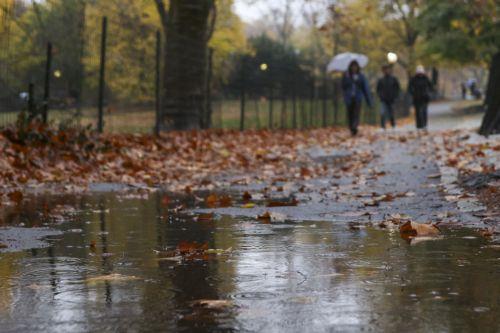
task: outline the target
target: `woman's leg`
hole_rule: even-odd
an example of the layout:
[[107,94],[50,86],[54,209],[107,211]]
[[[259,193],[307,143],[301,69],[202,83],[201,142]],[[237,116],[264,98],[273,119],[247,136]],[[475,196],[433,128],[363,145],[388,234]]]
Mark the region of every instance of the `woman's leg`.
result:
[[422,106],[422,128],[423,128],[427,129],[428,123],[428,103],[424,103]]
[[349,130],[350,128],[351,132],[352,133],[353,133],[354,119],[354,109],[355,103],[351,101],[351,102],[346,104],[346,106]]
[[353,105],[353,127],[351,131],[353,135],[356,135],[358,132],[358,128],[360,120],[361,107],[361,103],[360,101],[356,101],[352,103]]
[[415,110],[416,128],[418,129],[422,128],[421,121],[421,103],[415,102],[414,105]]

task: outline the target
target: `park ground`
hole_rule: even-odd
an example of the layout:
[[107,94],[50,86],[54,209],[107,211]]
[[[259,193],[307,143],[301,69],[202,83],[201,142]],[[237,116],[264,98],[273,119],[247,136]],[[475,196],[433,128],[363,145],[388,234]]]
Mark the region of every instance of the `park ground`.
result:
[[225,131],[170,133],[158,138],[141,135],[109,135],[98,137],[89,132],[55,132],[42,128],[30,129],[31,137],[15,131],[5,132],[0,140],[3,152],[0,158],[2,185],[0,244],[0,324],[7,332],[38,331],[161,331],[184,330],[209,331],[471,331],[499,331],[500,234],[497,226],[500,219],[500,137],[483,138],[475,133],[482,115],[463,111],[458,103],[442,102],[431,105],[429,133],[417,133],[407,121],[394,131],[363,127],[361,136],[352,139],[345,129],[334,128],[297,131]]

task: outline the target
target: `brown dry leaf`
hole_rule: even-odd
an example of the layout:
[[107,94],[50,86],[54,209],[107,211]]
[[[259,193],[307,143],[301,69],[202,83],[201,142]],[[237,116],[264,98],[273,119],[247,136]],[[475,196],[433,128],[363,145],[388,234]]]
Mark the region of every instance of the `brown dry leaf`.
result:
[[271,213],[267,211],[261,215],[257,216],[257,219],[262,222],[265,223],[270,223],[271,221]]
[[182,241],[177,245],[177,250],[182,254],[191,252],[204,251],[208,250],[208,243],[204,243],[200,244],[201,243],[193,242]]
[[214,219],[214,213],[203,213],[205,214],[201,214],[196,217],[195,220],[199,222],[212,222]]
[[5,244],[1,243],[0,243],[0,249],[5,249],[9,247]]
[[9,199],[17,204],[21,203],[24,197],[23,193],[20,191],[15,191],[8,193],[8,195]]
[[205,199],[205,203],[207,207],[212,208],[216,208],[219,199],[217,195],[215,194],[211,194]]
[[298,205],[298,201],[295,199],[290,200],[292,201],[271,201],[267,203],[266,207],[270,208],[273,207],[293,207]]
[[242,195],[244,201],[250,201],[252,199],[252,195],[247,191],[245,191],[243,195],[243,197]]
[[198,300],[191,303],[191,306],[197,308],[202,308],[212,310],[222,310],[228,308],[235,306],[234,305],[233,301],[229,300]]
[[104,275],[95,277],[87,278],[86,281],[87,283],[108,282],[124,282],[128,281],[139,280],[139,278],[134,276],[125,276],[120,274],[114,273],[112,274]]
[[400,233],[402,237],[406,239],[408,238],[424,236],[436,236],[440,234],[440,230],[436,225],[432,224],[423,224],[409,221],[404,224],[400,226]]
[[490,239],[488,238],[492,238],[495,233],[495,232],[494,228],[489,228],[491,229],[484,229],[478,230],[479,233],[482,237]]
[[219,206],[224,208],[227,207],[231,207],[232,205],[232,198],[230,196],[226,195],[225,195],[219,198]]

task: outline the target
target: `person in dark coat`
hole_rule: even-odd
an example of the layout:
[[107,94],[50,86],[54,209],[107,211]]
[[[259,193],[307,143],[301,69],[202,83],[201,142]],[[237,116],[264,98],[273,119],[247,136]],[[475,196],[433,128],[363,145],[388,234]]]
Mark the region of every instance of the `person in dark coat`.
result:
[[416,72],[415,76],[410,79],[409,86],[408,90],[412,97],[414,106],[415,107],[416,125],[417,129],[427,129],[428,115],[428,104],[430,101],[432,90],[432,84],[426,74],[423,66],[418,66]]
[[360,64],[356,61],[352,61],[348,69],[344,74],[342,80],[342,87],[344,99],[348,115],[349,127],[353,136],[357,135],[363,98],[365,99],[370,108],[372,105],[372,100],[368,82],[364,75],[361,72]]
[[395,129],[396,125],[393,106],[400,93],[400,85],[398,79],[392,75],[392,65],[386,65],[382,67],[383,77],[378,80],[377,87],[377,94],[381,102],[381,126],[384,130],[386,127],[386,120],[390,121],[392,127]]

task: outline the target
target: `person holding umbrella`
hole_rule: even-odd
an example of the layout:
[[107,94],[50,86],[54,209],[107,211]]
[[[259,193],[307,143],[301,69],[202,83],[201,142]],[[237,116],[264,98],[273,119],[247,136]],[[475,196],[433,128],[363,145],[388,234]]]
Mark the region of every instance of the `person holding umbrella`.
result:
[[365,99],[369,107],[372,108],[372,100],[370,90],[367,79],[365,77],[361,72],[361,67],[357,59],[350,62],[347,70],[344,74],[342,80],[342,87],[344,99],[348,115],[349,126],[352,136],[356,136],[358,132],[358,128],[360,120],[360,116],[363,98]]

